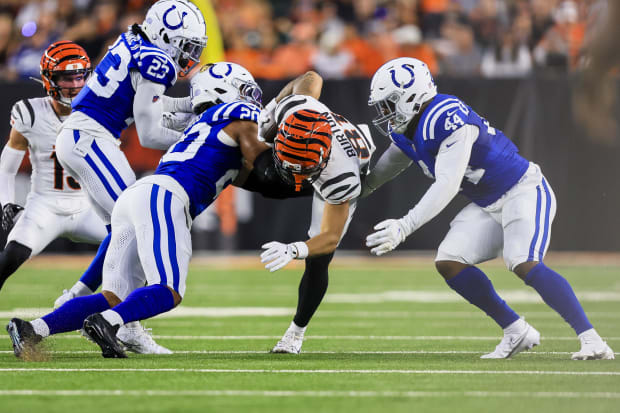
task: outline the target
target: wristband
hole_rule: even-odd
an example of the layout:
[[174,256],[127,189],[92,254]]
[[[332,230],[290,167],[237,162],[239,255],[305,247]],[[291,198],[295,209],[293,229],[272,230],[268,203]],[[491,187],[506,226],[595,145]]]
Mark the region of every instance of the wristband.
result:
[[294,259],[304,259],[308,257],[309,250],[307,244],[304,242],[298,241],[300,242],[295,242],[291,244],[292,249],[293,253]]

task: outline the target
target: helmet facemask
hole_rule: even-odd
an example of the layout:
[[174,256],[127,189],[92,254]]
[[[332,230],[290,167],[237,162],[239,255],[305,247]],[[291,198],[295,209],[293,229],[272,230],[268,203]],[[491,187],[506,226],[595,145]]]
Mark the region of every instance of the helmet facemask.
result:
[[202,52],[206,44],[206,37],[200,38],[196,37],[190,38],[180,37],[180,36],[169,40],[176,54],[173,59],[179,66],[180,70],[179,75],[182,77],[186,76],[191,70],[195,64],[199,63]]

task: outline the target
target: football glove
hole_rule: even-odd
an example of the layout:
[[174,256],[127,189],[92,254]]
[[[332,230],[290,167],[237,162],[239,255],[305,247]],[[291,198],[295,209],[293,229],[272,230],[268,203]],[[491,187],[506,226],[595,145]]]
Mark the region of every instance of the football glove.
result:
[[279,270],[285,266],[294,259],[303,259],[307,257],[308,253],[308,246],[303,242],[298,242],[286,244],[275,241],[263,244],[261,248],[267,249],[260,255],[261,263],[266,263],[265,268],[272,272]]
[[11,203],[7,203],[2,207],[1,224],[1,228],[3,232],[7,234],[13,227],[15,223],[14,221],[15,217],[18,213],[24,209],[22,206],[15,204]]
[[371,249],[371,253],[375,255],[380,256],[395,249],[395,248],[407,238],[407,232],[401,220],[393,219],[387,219],[375,225],[374,228],[375,232],[367,236],[366,241],[366,247],[375,247]]
[[192,113],[174,112],[164,112],[162,114],[161,125],[162,127],[180,132],[182,132],[191,124],[195,117]]

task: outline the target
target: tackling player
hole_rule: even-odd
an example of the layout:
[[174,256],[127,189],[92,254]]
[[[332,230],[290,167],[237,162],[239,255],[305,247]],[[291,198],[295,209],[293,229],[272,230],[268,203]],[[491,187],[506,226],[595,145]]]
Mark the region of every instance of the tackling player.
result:
[[258,155],[270,149],[265,143],[258,140],[257,122],[260,112],[261,91],[249,72],[242,67],[233,63],[223,62],[204,66],[191,82],[192,107],[200,117],[186,129],[183,137],[163,156],[155,174],[141,179],[120,195],[112,215],[112,237],[104,265],[102,293],[72,299],[56,311],[30,323],[19,319],[12,319],[7,328],[13,343],[15,355],[19,357],[47,335],[78,329],[83,325],[89,336],[100,345],[104,357],[126,358],[123,346],[116,340],[116,330],[125,323],[149,318],[170,310],[180,303],[184,295],[188,266],[192,251],[190,229],[192,220],[214,201],[221,191],[235,180],[244,163],[251,165]]
[[[161,0],[150,7],[142,24],[135,24],[114,43],[95,69],[93,75],[73,102],[73,112],[64,123],[56,142],[57,158],[67,171],[78,180],[87,193],[97,213],[109,224],[113,207],[121,192],[136,181],[136,177],[119,145],[121,131],[134,122],[142,147],[166,149],[182,135],[177,131],[161,126],[163,112],[192,112],[189,97],[176,99],[164,96],[164,92],[176,82],[177,74],[186,75],[199,59],[206,42],[206,28],[203,16],[195,5],[185,0]],[[74,297],[92,294],[101,283],[101,270],[110,239],[109,235],[102,243],[93,262],[79,281],[56,301],[55,308]],[[137,351],[153,353],[169,353],[144,334],[138,323],[134,323],[129,328],[145,340],[127,344],[136,346]]]
[[261,133],[267,140],[272,139],[277,125],[274,142],[274,158],[277,170],[283,179],[300,190],[304,182],[311,182],[314,189],[311,224],[308,233],[309,239],[288,244],[272,241],[262,246],[265,250],[261,255],[261,262],[266,263],[265,267],[272,272],[282,268],[294,259],[305,259],[305,270],[300,282],[297,310],[294,318],[281,340],[271,350],[275,353],[300,353],[306,328],[312,316],[320,304],[328,286],[328,268],[335,251],[346,231],[354,213],[361,190],[360,178],[367,170],[372,153],[375,148],[366,125],[354,125],[343,117],[330,111],[325,105],[318,101],[322,86],[322,78],[314,72],[308,72],[288,84],[275,99],[268,104],[262,114]]
[[550,185],[538,166],[519,155],[517,147],[503,134],[456,97],[437,93],[435,84],[425,63],[414,58],[398,58],[385,63],[372,77],[369,104],[377,108],[379,115],[373,122],[383,134],[388,135],[393,143],[382,155],[364,183],[364,196],[396,176],[414,161],[426,175],[436,180],[413,209],[400,219],[389,219],[378,223],[365,242],[373,254],[382,255],[393,250],[410,235],[444,209],[459,191],[471,201],[451,222],[450,229],[438,249],[435,266],[449,286],[469,302],[482,310],[504,330],[503,338],[494,351],[481,357],[490,359],[507,358],[540,344],[540,334],[499,297],[487,276],[475,265],[494,258],[502,253],[507,267],[541,295],[544,302],[560,314],[577,333],[582,348],[572,355],[572,359],[614,359],[614,353],[593,328],[567,280],[542,263],[550,241],[551,226],[556,210],[556,200]]
[[[65,173],[56,156],[55,145],[58,130],[71,111],[71,102],[83,87],[91,72],[91,62],[84,49],[72,41],[59,41],[50,45],[43,54],[40,65],[42,82],[48,96],[21,100],[14,104],[11,113],[11,129],[8,141],[0,157],[0,202],[2,206],[2,232],[8,243],[0,255],[0,290],[9,276],[15,272],[28,258],[39,254],[50,242],[59,237],[65,237],[75,241],[99,244],[107,234],[105,224],[92,208],[85,193],[74,179]],[[23,208],[15,204],[15,177],[27,149],[32,166],[31,190],[27,198],[25,209],[13,228],[14,214]]]

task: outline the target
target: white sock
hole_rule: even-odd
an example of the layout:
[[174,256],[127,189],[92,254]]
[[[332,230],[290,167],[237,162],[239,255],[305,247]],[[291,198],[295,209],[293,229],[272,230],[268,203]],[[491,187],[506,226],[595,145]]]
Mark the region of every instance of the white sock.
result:
[[597,340],[601,340],[602,342],[602,338],[599,335],[594,328],[592,328],[585,331],[584,331],[578,335],[578,337],[582,342],[584,339]]
[[84,296],[93,294],[94,293],[90,288],[80,281],[75,282],[77,283],[69,290],[77,297]]
[[504,329],[505,334],[518,334],[522,332],[526,325],[525,321],[523,318],[519,318]]
[[49,336],[50,334],[49,328],[45,321],[40,318],[39,318],[30,322],[33,328],[35,333],[45,338]]
[[125,324],[121,316],[115,311],[108,309],[101,313],[102,317],[107,321],[113,326],[117,325],[121,325]]
[[288,330],[293,331],[297,334],[301,334],[303,335],[305,333],[307,326],[305,327],[300,327],[296,325],[294,321],[292,321],[288,329]]

